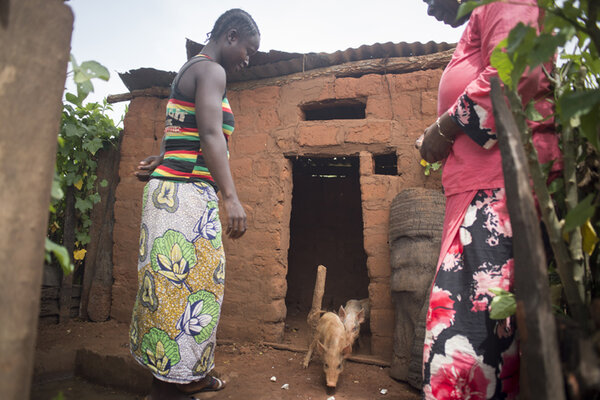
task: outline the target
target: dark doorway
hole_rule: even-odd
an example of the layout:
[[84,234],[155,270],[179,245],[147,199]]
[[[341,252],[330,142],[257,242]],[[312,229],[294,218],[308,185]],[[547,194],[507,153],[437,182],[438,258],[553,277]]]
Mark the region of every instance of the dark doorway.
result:
[[305,325],[306,316],[311,306],[317,267],[320,263],[328,268],[322,310],[336,311],[350,299],[360,299],[368,297],[368,287],[369,281],[366,264],[367,257],[363,246],[363,226],[359,176],[359,157],[343,157],[325,158],[299,157],[291,159],[293,166],[293,194],[290,227],[290,245],[288,259],[287,291],[286,302],[288,313],[288,322],[293,320]]

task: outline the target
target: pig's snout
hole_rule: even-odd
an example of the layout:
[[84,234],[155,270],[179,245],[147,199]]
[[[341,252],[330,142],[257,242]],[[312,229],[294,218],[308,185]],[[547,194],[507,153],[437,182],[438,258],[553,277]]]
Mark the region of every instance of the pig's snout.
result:
[[325,367],[324,369],[326,381],[326,387],[331,388],[335,389],[337,385],[338,379],[343,368],[342,367],[341,362],[338,367],[333,366]]

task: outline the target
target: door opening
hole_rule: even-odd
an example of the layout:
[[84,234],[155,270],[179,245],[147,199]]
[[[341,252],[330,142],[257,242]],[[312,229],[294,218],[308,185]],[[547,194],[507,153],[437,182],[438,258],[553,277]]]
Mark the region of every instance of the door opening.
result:
[[[367,258],[364,248],[362,211],[359,176],[359,157],[337,157],[329,158],[299,157],[291,159],[293,166],[293,193],[290,226],[290,244],[288,256],[288,267],[286,304],[287,308],[286,333],[289,339],[299,331],[306,331],[306,317],[311,306],[317,267],[320,263],[327,268],[325,291],[321,309],[335,312],[350,299],[362,299],[368,297],[368,289],[369,279],[366,264]],[[300,346],[307,345],[301,341]]]

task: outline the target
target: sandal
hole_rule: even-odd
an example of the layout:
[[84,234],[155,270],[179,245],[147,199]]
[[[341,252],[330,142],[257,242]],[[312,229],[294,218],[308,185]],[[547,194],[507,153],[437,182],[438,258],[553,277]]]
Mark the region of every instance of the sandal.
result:
[[186,395],[189,395],[193,400],[195,395],[210,392],[219,391],[225,388],[226,383],[220,379],[216,377],[208,375],[207,378],[211,379],[206,386],[199,390],[188,392],[182,390],[178,388],[180,391]]

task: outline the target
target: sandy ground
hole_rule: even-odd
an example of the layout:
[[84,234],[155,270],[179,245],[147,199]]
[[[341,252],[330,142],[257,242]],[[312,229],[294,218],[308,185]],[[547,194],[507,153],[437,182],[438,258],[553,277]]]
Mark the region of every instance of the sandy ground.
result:
[[[224,343],[217,346],[215,374],[225,379],[228,383],[227,387],[219,392],[203,394],[199,399],[270,400],[304,399],[333,400],[416,400],[421,396],[406,384],[398,382],[389,377],[389,368],[347,361],[334,394],[326,391],[322,366],[318,358],[313,360],[307,369],[302,368],[304,352],[281,350],[258,344]],[[129,357],[127,346],[127,325],[115,322],[97,323],[72,321],[66,324],[40,326],[36,357],[36,375],[32,389],[31,400],[52,400],[61,390],[65,399],[101,400],[127,400],[142,399],[141,393],[129,393],[108,388],[111,382],[102,382],[102,386],[93,385],[80,379],[73,378],[57,380],[57,370],[67,371],[75,358],[71,356],[79,347],[102,353],[118,354],[124,358]],[[289,321],[286,331],[286,343],[306,347],[302,321]],[[47,376],[54,376],[55,380],[49,381]]]

